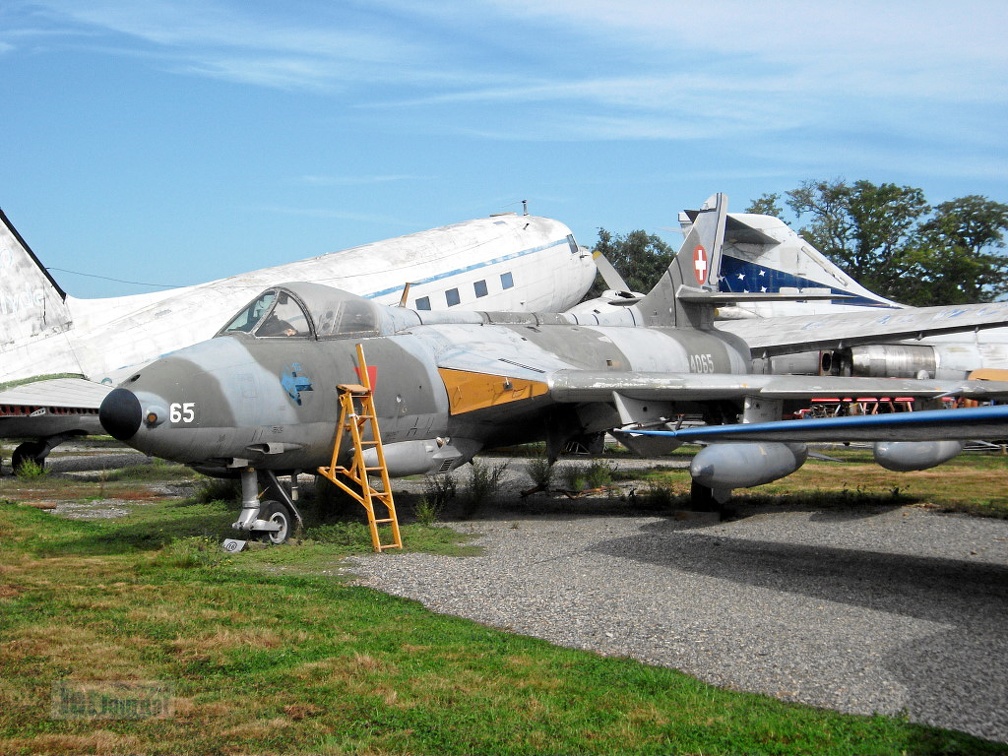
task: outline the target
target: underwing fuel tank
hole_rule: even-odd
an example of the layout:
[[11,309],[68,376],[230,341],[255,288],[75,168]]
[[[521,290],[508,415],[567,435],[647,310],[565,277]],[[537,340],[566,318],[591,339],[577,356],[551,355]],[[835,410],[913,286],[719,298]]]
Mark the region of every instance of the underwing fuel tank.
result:
[[803,465],[807,458],[807,448],[804,444],[772,442],[726,442],[713,444],[704,448],[694,456],[690,466],[690,473],[695,483],[716,490],[750,487],[774,481],[790,474]]
[[[400,477],[423,474],[443,474],[470,460],[480,447],[478,443],[468,443],[464,440],[454,442],[441,437],[434,439],[427,439],[383,444],[384,458],[390,477]],[[364,464],[370,468],[378,466],[377,451],[373,448],[369,448],[363,453]]]
[[900,472],[923,470],[939,465],[957,456],[963,450],[963,442],[955,440],[945,440],[941,441],[895,441],[875,442],[874,447],[874,458],[877,464],[888,470]]

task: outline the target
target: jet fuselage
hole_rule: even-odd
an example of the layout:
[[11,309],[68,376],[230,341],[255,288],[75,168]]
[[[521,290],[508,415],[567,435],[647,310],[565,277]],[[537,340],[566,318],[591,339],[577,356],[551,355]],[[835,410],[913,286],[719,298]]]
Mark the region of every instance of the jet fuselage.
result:
[[[556,402],[550,395],[552,378],[560,371],[672,373],[745,373],[749,362],[749,348],[738,339],[713,332],[633,327],[631,312],[614,313],[611,324],[580,324],[564,315],[521,315],[509,313],[430,314],[364,303],[379,332],[350,334],[334,338],[265,338],[242,332],[230,332],[168,356],[140,370],[103,404],[102,422],[112,434],[149,454],[203,467],[252,465],[259,469],[309,469],[330,461],[339,411],[337,385],[359,383],[355,344],[362,343],[370,371],[381,435],[386,446],[438,438],[461,450],[458,465],[481,449],[554,437],[557,443],[619,424],[613,408],[600,412],[597,402],[581,413],[577,404]],[[350,294],[340,293],[347,301],[364,302]]]

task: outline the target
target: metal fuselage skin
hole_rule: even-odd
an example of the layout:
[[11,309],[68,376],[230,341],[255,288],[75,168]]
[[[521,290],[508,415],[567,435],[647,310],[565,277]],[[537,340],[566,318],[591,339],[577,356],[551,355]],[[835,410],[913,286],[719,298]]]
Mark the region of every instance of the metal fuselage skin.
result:
[[713,332],[637,327],[631,310],[611,314],[607,323],[580,324],[569,316],[502,313],[421,313],[399,308],[381,308],[380,334],[364,338],[314,338],[263,339],[246,334],[224,335],[174,353],[144,368],[121,386],[136,396],[138,424],[114,435],[148,454],[202,467],[253,467],[281,471],[312,468],[330,462],[339,414],[338,385],[362,383],[357,371],[356,344],[362,344],[371,376],[376,411],[384,446],[435,438],[458,444],[464,453],[455,462],[461,464],[481,449],[551,438],[559,442],[619,425],[614,408],[558,402],[551,396],[551,376],[558,371],[620,371],[745,373],[750,362],[748,348],[738,339]]

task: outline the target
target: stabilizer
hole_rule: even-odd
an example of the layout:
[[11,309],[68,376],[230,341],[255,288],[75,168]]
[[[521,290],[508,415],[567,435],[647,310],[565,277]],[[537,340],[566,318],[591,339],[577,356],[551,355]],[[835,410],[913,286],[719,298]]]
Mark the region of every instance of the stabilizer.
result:
[[716,294],[727,215],[727,196],[721,193],[710,196],[697,213],[689,233],[669,267],[658,283],[638,305],[647,326],[673,326],[679,328],[707,328],[712,324],[716,302],[712,295]]
[[22,343],[39,335],[60,333],[70,327],[72,319],[65,302],[67,295],[46,270],[4,213],[0,209],[0,349]]

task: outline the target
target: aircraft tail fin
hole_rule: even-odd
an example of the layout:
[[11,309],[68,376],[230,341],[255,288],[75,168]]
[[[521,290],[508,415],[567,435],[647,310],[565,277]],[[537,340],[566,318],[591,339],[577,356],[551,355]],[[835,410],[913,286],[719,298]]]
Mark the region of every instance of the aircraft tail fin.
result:
[[648,325],[700,328],[710,324],[713,320],[721,258],[727,218],[727,196],[721,193],[710,196],[697,213],[690,230],[671,264],[656,286],[641,301],[638,306]]
[[[855,281],[828,258],[778,218],[759,214],[728,214],[719,288],[724,292],[758,292],[787,294],[810,293],[831,293],[836,295],[836,304],[861,307],[897,308],[902,305],[872,292]],[[685,222],[690,223],[691,211],[686,213]]]
[[0,209],[0,348],[21,343],[42,334],[60,333],[70,327],[72,318],[66,303],[67,295],[47,271],[4,213]]

